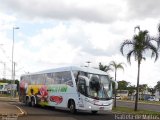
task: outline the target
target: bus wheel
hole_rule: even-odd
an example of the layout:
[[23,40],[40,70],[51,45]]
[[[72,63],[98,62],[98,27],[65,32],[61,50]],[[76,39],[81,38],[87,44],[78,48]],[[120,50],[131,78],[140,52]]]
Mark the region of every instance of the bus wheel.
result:
[[72,100],[71,99],[69,107],[70,111],[72,114],[76,113],[75,102]]
[[34,107],[36,106],[35,101],[35,99],[33,97],[31,100],[31,106]]
[[91,111],[93,115],[94,114],[95,114],[99,111]]
[[25,105],[30,106],[30,102],[28,96],[26,99]]

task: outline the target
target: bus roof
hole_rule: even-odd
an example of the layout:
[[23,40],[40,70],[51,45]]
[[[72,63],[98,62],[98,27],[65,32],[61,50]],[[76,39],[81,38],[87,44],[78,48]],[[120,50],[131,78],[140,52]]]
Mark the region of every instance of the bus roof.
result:
[[[25,74],[21,76],[30,75],[42,74],[55,72],[70,71],[82,71],[95,74],[103,75],[107,75],[107,76],[109,75],[105,72],[95,68],[85,67],[73,66],[69,66],[67,67],[63,67],[52,69],[42,71],[33,73]],[[111,81],[116,83],[116,84],[118,88],[118,85],[116,81],[112,79],[110,79]]]
[[104,75],[109,75],[107,73],[98,69],[87,67],[82,67],[74,66],[70,66],[68,67],[64,67],[52,69],[42,71],[28,74],[24,74],[27,75],[42,74],[56,72],[69,71],[73,70],[74,71],[82,71],[90,73]]

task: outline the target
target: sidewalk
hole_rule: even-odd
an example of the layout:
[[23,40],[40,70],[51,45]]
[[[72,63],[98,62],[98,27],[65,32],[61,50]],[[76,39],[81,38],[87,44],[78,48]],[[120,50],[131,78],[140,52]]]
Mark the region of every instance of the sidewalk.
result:
[[0,97],[0,101],[9,102],[18,102],[19,100],[19,98],[18,97],[14,98],[8,97]]
[[13,99],[11,100],[8,98],[4,98],[0,97],[0,118],[4,116],[18,116],[16,117],[21,116],[22,116],[26,114],[24,110],[13,104],[11,103],[16,102],[17,102],[17,99]]

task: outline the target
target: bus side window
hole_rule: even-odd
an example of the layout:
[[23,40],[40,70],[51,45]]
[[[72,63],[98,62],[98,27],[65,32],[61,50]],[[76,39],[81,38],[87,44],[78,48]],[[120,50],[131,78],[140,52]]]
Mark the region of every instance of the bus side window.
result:
[[64,71],[66,72],[62,72],[62,84],[66,83],[67,82],[72,80],[71,73],[70,71]]
[[55,75],[55,84],[61,84],[62,77],[60,72],[56,72]]
[[45,73],[45,77],[46,83],[47,85],[54,84],[54,74],[52,73],[47,73],[46,75]]

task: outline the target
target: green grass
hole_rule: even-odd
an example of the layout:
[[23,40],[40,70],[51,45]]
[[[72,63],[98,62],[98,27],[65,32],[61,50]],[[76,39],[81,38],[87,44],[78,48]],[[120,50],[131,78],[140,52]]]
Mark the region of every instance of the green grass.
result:
[[152,104],[159,104],[160,106],[160,101],[144,101],[140,100],[139,102]]
[[0,94],[0,97],[9,97],[11,95],[9,94]]
[[141,110],[133,111],[135,110],[127,107],[115,107],[117,108],[113,108],[113,110],[111,111],[120,113],[133,114],[146,114],[159,115],[160,117],[160,112],[158,112],[147,110]]
[[[148,101],[140,100],[137,102],[142,103],[149,104],[153,104],[160,105],[160,101]],[[130,100],[121,100],[121,101],[134,102],[136,101]]]

